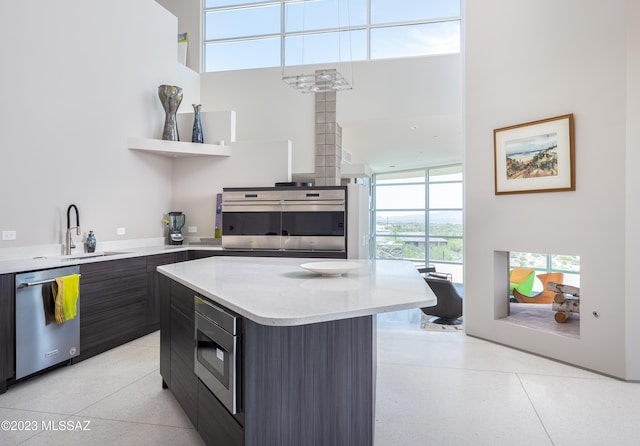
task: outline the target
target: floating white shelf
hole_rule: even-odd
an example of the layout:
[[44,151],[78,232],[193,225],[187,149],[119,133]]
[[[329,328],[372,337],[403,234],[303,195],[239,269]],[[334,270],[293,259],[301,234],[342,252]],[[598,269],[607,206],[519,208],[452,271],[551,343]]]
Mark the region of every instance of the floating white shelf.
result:
[[231,150],[230,146],[226,146],[209,144],[205,144],[177,141],[171,141],[152,139],[146,138],[128,137],[128,148],[131,150],[137,150],[144,151],[170,157],[195,156],[222,156],[226,157],[231,155]]

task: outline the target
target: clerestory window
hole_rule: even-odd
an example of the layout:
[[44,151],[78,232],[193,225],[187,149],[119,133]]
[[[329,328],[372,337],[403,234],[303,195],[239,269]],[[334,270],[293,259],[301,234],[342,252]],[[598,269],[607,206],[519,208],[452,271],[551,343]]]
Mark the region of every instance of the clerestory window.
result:
[[204,71],[209,72],[312,64],[458,53],[460,49],[460,0],[432,0],[428,1],[398,0],[204,0]]

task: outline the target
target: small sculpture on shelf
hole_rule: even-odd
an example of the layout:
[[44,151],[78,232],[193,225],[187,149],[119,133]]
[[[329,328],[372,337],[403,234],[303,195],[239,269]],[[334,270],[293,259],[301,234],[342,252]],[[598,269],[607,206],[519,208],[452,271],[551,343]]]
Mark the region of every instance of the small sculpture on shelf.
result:
[[194,119],[192,135],[192,142],[197,143],[203,143],[203,136],[200,113],[201,109],[201,104],[192,104],[194,111]]
[[183,97],[183,92],[181,87],[170,85],[160,85],[158,88],[158,95],[165,111],[165,118],[162,136],[162,140],[179,141],[179,137],[176,118],[176,114]]

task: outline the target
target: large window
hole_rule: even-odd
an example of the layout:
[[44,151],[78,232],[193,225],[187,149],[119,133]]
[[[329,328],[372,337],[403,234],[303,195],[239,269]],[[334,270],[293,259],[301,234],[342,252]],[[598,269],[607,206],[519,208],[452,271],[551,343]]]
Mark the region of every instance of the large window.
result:
[[[509,254],[509,263],[510,269],[516,267],[533,268],[536,274],[557,273],[563,273],[562,283],[568,285],[580,287],[580,257],[575,255],[568,255],[541,253],[518,252],[512,251]],[[538,292],[542,291],[542,284],[539,280],[535,280],[532,290]]]
[[434,0],[428,1],[398,0],[204,0],[204,68],[206,72],[284,66],[455,53],[460,52],[460,0]]
[[390,173],[382,173],[374,175],[374,213],[376,258],[411,260],[418,266],[433,265],[438,272],[451,273],[455,282],[462,282],[463,247],[462,166],[456,165]]

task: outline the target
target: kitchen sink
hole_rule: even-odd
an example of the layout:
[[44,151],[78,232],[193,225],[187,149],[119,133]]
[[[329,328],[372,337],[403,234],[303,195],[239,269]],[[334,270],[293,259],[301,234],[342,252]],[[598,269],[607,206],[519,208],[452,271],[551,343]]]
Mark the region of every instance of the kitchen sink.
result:
[[74,255],[66,256],[62,256],[62,260],[80,260],[84,259],[100,257],[117,255],[128,254],[128,252],[116,251],[104,251],[100,252],[89,253]]

